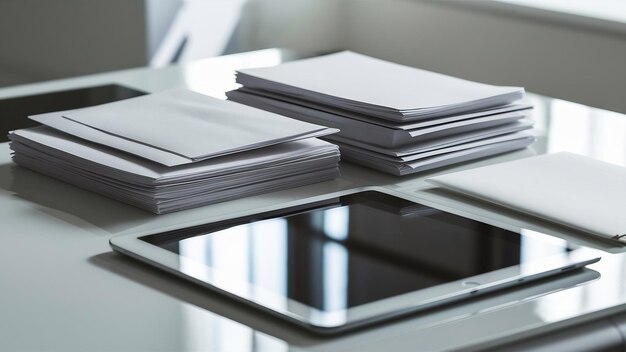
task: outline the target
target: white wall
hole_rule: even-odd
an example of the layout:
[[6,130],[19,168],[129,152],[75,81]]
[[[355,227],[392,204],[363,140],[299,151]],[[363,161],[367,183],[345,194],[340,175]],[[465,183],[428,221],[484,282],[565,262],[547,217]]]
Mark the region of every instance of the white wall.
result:
[[170,28],[177,13],[183,5],[183,0],[145,0],[145,14],[147,42],[147,55],[148,60],[154,55]]
[[231,51],[244,51],[276,47],[290,48],[297,50],[326,51],[343,47],[345,31],[344,25],[345,17],[343,0],[250,0],[243,6],[239,27],[234,40],[234,48],[231,44]]
[[147,61],[145,10],[143,1],[135,0],[71,0],[55,1],[33,0],[0,0],[0,86],[90,73],[144,65]]
[[500,11],[490,11],[483,7],[473,7],[458,1],[378,0],[344,0],[348,8],[345,26],[345,47],[356,51],[402,63],[458,76],[498,84],[519,85],[526,86],[527,90],[620,112],[626,113],[626,102],[624,91],[626,80],[626,34],[551,22],[545,19]]

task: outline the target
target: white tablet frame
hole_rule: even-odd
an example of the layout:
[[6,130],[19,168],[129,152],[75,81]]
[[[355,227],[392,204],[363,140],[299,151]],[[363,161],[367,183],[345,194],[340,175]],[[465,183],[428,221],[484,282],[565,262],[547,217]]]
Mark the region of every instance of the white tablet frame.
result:
[[[566,253],[554,255],[538,260],[478,275],[342,310],[327,312],[309,306],[250,283],[231,279],[219,271],[147,242],[138,238],[152,234],[148,233],[139,233],[114,237],[110,239],[110,245],[115,251],[147,263],[194,282],[202,286],[263,310],[273,315],[290,321],[318,333],[334,333],[405,315],[438,305],[455,301],[471,296],[521,284],[526,282],[543,278],[563,272],[577,269],[600,260],[598,252],[587,248],[578,248]],[[412,199],[407,195],[376,187],[363,187],[300,200],[297,204],[291,204],[260,209],[235,216],[212,219],[211,223],[272,211],[328,200],[351,194],[369,191],[377,191],[423,205],[418,199]],[[549,241],[555,237],[534,232],[532,236],[544,237]],[[482,222],[489,223],[488,221],[473,219]],[[173,230],[165,228],[162,232]],[[436,209],[436,205],[427,204]],[[498,227],[503,227],[495,224],[489,224]]]

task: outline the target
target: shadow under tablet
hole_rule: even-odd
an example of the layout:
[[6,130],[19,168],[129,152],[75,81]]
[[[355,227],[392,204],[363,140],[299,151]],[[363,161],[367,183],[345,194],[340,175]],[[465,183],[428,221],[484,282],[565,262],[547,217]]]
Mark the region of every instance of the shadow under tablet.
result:
[[[334,343],[335,338],[324,335],[319,335],[271,315],[250,307],[194,284],[173,274],[167,274],[145,263],[109,251],[89,258],[90,263],[181,301],[206,310],[247,326],[252,330],[256,330],[283,340],[291,345],[303,347]],[[339,338],[373,330],[380,332],[388,329],[397,335],[415,330],[417,326],[432,327],[443,324],[448,324],[486,312],[495,307],[502,309],[526,303],[545,295],[569,289],[592,282],[600,278],[600,274],[592,269],[584,268],[554,277],[543,279],[517,287],[505,289],[471,299],[434,308],[381,324],[372,326],[365,330],[361,329],[335,336]],[[529,315],[522,317],[516,312],[516,318],[532,324],[542,322],[543,318],[535,314],[533,310],[524,310]],[[216,321],[207,316],[207,326]],[[354,344],[360,345],[363,340],[359,339]]]

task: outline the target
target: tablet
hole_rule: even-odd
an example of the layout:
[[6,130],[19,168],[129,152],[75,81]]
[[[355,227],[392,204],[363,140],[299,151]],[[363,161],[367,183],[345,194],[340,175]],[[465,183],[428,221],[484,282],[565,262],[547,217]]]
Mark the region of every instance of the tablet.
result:
[[388,193],[370,190],[318,198],[314,202],[304,201],[299,205],[153,234],[126,235],[112,238],[110,244],[115,251],[141,260],[276,316],[321,333],[339,332],[401,316],[496,290],[583,267],[600,259],[593,250],[572,247],[564,241],[547,235],[525,230],[514,232],[446,212]]
[[0,120],[0,143],[9,141],[8,137],[9,131],[41,125],[35,121],[29,119],[28,116],[40,114],[55,111],[67,110],[108,103],[138,96],[144,95],[147,93],[135,89],[115,84],[107,84],[107,85],[88,87],[23,96],[0,99],[0,113],[2,117]]

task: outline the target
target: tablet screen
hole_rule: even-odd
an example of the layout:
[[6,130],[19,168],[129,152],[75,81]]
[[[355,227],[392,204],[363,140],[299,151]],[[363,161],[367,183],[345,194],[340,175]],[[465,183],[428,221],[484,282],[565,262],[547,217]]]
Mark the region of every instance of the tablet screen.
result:
[[28,116],[55,111],[74,109],[107,103],[139,96],[146,94],[145,92],[115,84],[109,84],[100,86],[80,88],[76,89],[43,93],[34,95],[14,97],[12,98],[0,99],[0,136],[0,142],[4,142],[8,141],[8,132],[13,130],[30,127],[38,126],[40,124],[32,120],[28,119]]
[[281,214],[264,214],[160,234],[140,237],[145,241],[227,274],[230,278],[244,281],[323,311],[341,310],[429,287],[520,264],[540,257],[569,251],[566,245],[516,233],[385,194],[369,191],[337,198],[335,202],[304,210],[284,209]]

